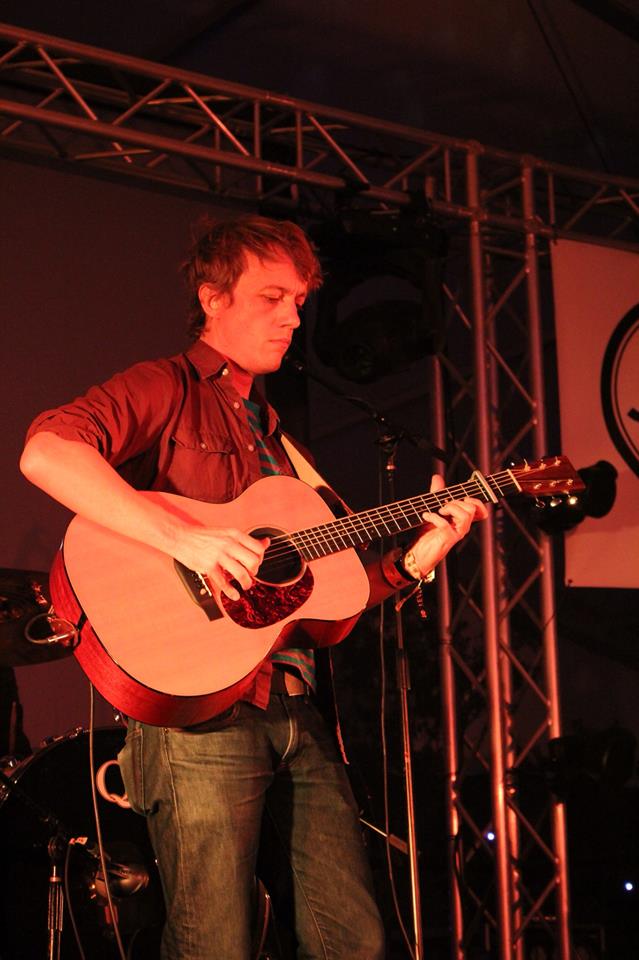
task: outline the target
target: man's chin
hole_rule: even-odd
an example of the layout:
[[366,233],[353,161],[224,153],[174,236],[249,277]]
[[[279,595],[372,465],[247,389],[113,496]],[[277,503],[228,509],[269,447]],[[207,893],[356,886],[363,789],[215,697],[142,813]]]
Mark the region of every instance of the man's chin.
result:
[[284,357],[283,355],[278,358],[274,358],[273,360],[264,363],[260,372],[261,375],[265,375],[276,372],[281,368],[283,361]]

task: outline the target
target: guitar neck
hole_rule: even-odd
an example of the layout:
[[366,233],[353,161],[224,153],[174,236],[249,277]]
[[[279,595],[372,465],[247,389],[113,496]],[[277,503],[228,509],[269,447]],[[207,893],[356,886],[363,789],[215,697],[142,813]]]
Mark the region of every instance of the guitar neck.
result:
[[436,512],[447,502],[473,497],[484,502],[491,502],[520,491],[520,487],[511,470],[504,470],[486,477],[476,473],[467,481],[438,491],[423,494],[387,505],[363,511],[317,526],[295,532],[287,537],[306,561],[313,560],[350,548],[362,546],[378,539],[413,529],[423,524],[423,513]]

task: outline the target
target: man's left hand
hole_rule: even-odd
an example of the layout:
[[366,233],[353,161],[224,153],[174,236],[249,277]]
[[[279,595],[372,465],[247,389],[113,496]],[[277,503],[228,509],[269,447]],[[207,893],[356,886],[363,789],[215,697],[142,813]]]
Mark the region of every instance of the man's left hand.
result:
[[[437,513],[424,513],[422,517],[425,524],[415,542],[409,548],[421,573],[424,577],[444,558],[451,548],[467,535],[473,522],[486,519],[488,512],[486,505],[478,499],[468,497],[462,500],[449,501],[443,505]],[[430,490],[433,494],[445,487],[444,479],[439,475],[435,474],[432,479]]]

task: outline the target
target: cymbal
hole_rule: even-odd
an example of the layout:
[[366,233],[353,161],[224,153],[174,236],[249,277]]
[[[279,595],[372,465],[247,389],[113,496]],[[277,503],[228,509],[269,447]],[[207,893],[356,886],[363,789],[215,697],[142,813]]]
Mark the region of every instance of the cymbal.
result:
[[60,626],[60,621],[56,622],[49,595],[48,574],[40,571],[0,568],[0,667],[12,667],[37,664],[69,656],[72,652],[72,645],[65,645],[59,641],[49,642],[49,639],[65,631]]

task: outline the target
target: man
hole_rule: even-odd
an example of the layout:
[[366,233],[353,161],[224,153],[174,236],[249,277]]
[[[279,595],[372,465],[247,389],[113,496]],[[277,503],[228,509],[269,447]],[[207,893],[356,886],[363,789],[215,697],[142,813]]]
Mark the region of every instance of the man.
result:
[[[253,379],[278,369],[300,322],[298,310],[320,281],[320,266],[304,234],[296,225],[249,216],[213,224],[197,242],[184,268],[192,299],[192,332],[199,338],[185,354],[166,360],[139,364],[70,404],[41,415],[31,427],[20,466],[27,477],[76,513],[153,547],[206,574],[215,591],[233,601],[250,588],[268,544],[237,529],[192,527],[137,490],[156,489],[218,503],[233,499],[265,473],[294,473],[279,439],[277,416],[257,393]],[[130,722],[121,764],[130,801],[146,816],[161,874],[167,911],[162,956],[176,960],[246,960],[250,955],[250,932],[255,870],[261,841],[268,844],[267,882],[277,913],[294,925],[299,957],[373,960],[383,956],[383,935],[360,838],[356,810],[333,739],[313,705],[314,657],[308,650],[286,650],[266,662],[251,687],[230,710],[197,727],[179,730]],[[371,605],[427,574],[468,531],[473,520],[486,516],[484,505],[471,499],[445,505],[437,515],[425,514],[425,525],[401,564],[391,555],[368,566]]]

